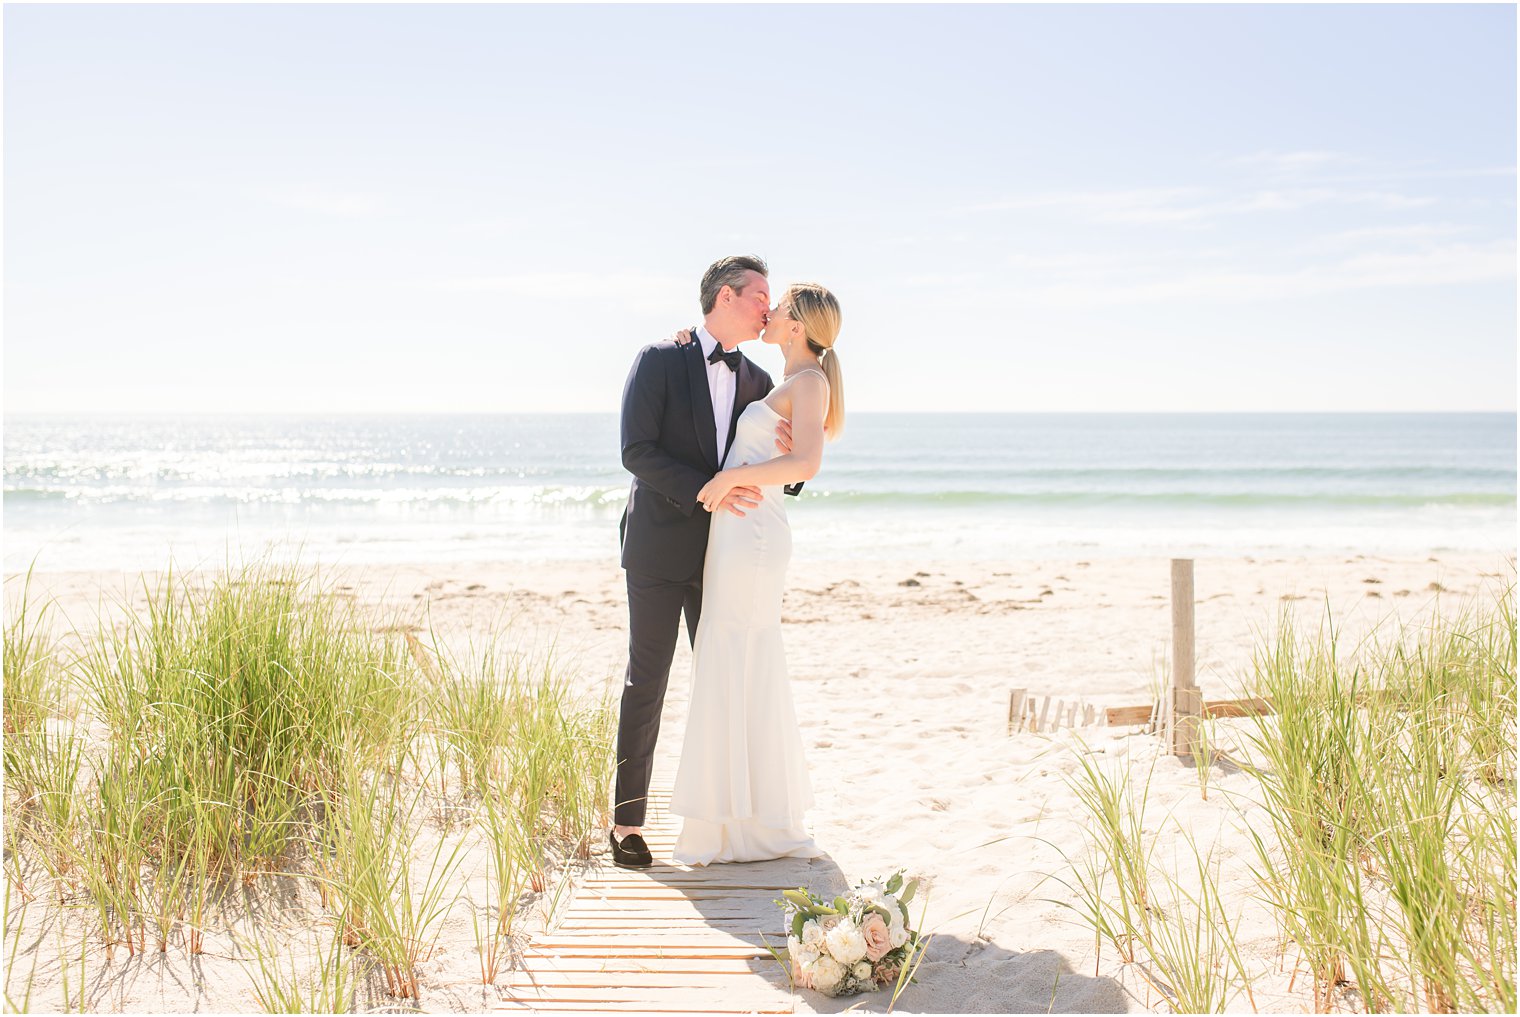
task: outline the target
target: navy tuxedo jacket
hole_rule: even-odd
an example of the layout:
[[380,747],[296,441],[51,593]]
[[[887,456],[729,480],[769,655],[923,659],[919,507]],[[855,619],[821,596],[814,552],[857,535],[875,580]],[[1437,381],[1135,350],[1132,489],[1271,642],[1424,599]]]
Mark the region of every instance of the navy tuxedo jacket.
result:
[[[697,493],[721,467],[706,361],[697,340],[683,346],[666,340],[642,348],[635,359],[623,391],[620,434],[623,466],[634,475],[627,504],[620,526],[622,568],[673,581],[689,580],[701,569],[706,551],[711,515],[696,502]],[[739,415],[750,403],[767,395],[774,388],[771,377],[746,357],[737,372],[734,404],[724,447],[731,447]],[[800,484],[786,488],[790,495],[800,490]]]

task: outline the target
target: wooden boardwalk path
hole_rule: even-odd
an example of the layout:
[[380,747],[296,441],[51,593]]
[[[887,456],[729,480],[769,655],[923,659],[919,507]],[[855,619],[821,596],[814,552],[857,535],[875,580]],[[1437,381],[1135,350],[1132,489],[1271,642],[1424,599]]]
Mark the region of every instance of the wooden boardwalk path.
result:
[[780,909],[774,903],[782,890],[809,883],[808,861],[793,859],[692,868],[669,860],[681,821],[667,811],[672,787],[668,781],[652,786],[644,835],[654,856],[654,866],[642,871],[619,869],[603,854],[603,870],[586,882],[554,928],[529,943],[520,968],[498,986],[503,1000],[495,1009],[523,1012],[640,1012],[793,1013],[796,1000],[784,970],[769,953],[761,937],[784,953],[785,937]]

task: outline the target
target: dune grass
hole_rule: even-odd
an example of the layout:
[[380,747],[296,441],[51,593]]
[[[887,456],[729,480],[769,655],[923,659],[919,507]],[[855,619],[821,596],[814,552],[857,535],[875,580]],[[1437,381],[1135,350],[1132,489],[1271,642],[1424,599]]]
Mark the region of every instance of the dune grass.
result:
[[1252,769],[1266,798],[1281,859],[1262,854],[1261,882],[1311,972],[1316,1005],[1327,1010],[1335,990],[1352,990],[1368,1008],[1464,1012],[1514,1009],[1515,890],[1514,886],[1516,647],[1513,582],[1448,614],[1438,607],[1428,624],[1343,655],[1333,626],[1302,635],[1285,618],[1274,644],[1257,657],[1254,690],[1272,700],[1276,712],[1257,718],[1250,739],[1260,764]]
[[[1249,829],[1260,896],[1307,975],[1307,1007],[1317,1011],[1515,1012],[1516,624],[1512,580],[1451,611],[1438,604],[1426,623],[1346,650],[1329,614],[1319,631],[1302,632],[1288,613],[1257,649],[1247,690],[1272,702],[1273,712],[1246,719],[1241,762],[1265,821]],[[1249,996],[1257,972],[1246,970],[1207,849],[1185,832],[1181,838],[1195,862],[1186,880],[1152,863],[1157,835],[1143,836],[1146,791],[1133,792],[1129,775],[1084,756],[1071,785],[1090,823],[1089,849],[1073,862],[1071,909],[1178,1012],[1216,1012],[1230,1005],[1235,984]]]
[[1136,796],[1128,768],[1106,768],[1086,753],[1079,757],[1081,771],[1068,782],[1081,807],[1090,815],[1093,848],[1075,870],[1076,882],[1071,886],[1080,900],[1079,914],[1097,936],[1108,941],[1126,962],[1136,961],[1136,945],[1144,942],[1150,904],[1150,846],[1142,834],[1149,779],[1155,770],[1148,771],[1146,784]]
[[497,636],[456,656],[436,643],[431,648],[439,686],[432,705],[443,755],[488,837],[486,874],[489,913],[475,922],[483,983],[494,981],[511,944],[521,898],[525,892],[544,893],[548,888],[548,870],[553,857],[588,858],[592,834],[607,823],[606,791],[612,782],[615,714],[609,698],[587,704],[574,699],[559,678],[552,650],[536,656],[511,648]]
[[308,965],[306,973],[276,938],[257,939],[246,946],[255,959],[250,972],[254,996],[266,1012],[286,1014],[352,1013],[358,976],[357,963],[351,952],[344,949],[342,927],[334,925],[324,938],[319,932],[309,951],[315,955],[315,963]]
[[[316,889],[310,922],[331,922],[337,947],[309,928],[287,945],[269,930],[241,936],[253,989],[270,1010],[347,1008],[357,981],[372,974],[392,997],[416,1000],[421,990],[418,968],[430,956],[442,923],[455,906],[469,906],[488,930],[496,954],[482,977],[490,982],[502,968],[526,886],[546,884],[548,869],[581,852],[607,813],[613,733],[610,702],[585,703],[570,692],[567,672],[551,657],[475,655],[456,667],[440,634],[429,632],[432,654],[417,654],[401,624],[379,624],[299,565],[265,561],[213,575],[168,574],[142,590],[143,606],[74,639],[83,649],[60,660],[45,611],[24,595],[11,598],[6,630],[5,760],[7,885],[48,908],[85,906],[107,963],[120,952],[201,954],[209,929],[230,933],[223,898]],[[491,900],[463,900],[462,859],[468,838],[486,841]],[[106,736],[90,738],[88,724],[50,717],[53,704],[74,697]],[[25,1006],[25,989],[13,994],[14,955],[7,962],[7,998]]]
[[51,637],[48,624],[53,605],[47,602],[37,606],[31,599],[31,570],[19,579],[19,604],[6,620],[3,641],[3,729],[6,736],[36,731],[53,711],[60,685],[55,643]]

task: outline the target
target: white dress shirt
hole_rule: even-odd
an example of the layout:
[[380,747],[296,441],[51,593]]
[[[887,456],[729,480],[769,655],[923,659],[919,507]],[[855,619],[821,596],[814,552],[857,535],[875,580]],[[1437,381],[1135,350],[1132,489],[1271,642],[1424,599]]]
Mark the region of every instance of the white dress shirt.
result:
[[[715,363],[706,363],[706,370],[713,411],[720,465],[726,456],[728,436],[737,387],[737,374],[721,360]],[[702,325],[696,329],[696,335],[701,345],[701,353],[705,361],[720,344]]]

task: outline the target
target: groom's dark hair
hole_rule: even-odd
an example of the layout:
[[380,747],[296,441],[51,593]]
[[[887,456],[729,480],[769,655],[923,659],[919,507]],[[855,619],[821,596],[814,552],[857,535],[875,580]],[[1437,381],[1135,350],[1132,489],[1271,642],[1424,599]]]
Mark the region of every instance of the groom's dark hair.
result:
[[768,278],[768,267],[763,259],[756,256],[730,256],[713,263],[706,271],[702,279],[700,291],[701,310],[704,315],[712,311],[721,288],[726,285],[737,293],[742,292],[746,272],[752,271]]

